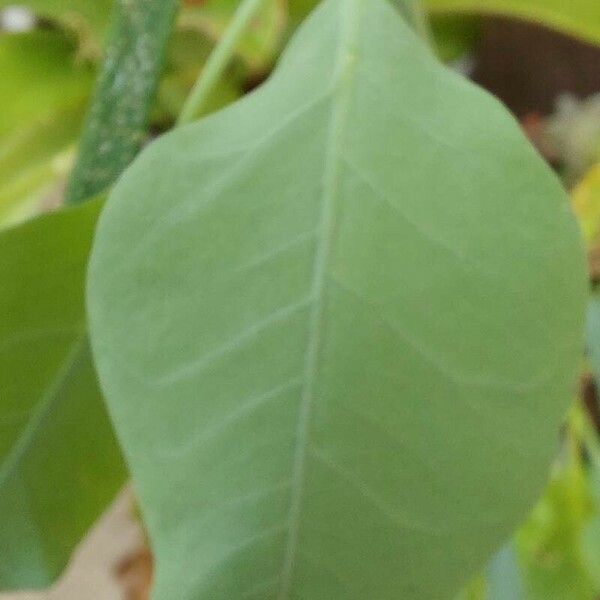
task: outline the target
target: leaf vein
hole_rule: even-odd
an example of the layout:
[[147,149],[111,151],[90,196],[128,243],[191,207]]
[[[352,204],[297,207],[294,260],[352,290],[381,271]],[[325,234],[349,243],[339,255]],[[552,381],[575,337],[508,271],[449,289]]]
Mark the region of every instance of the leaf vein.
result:
[[336,203],[339,192],[342,142],[348,117],[351,84],[357,62],[355,54],[360,24],[359,11],[362,6],[362,0],[350,0],[342,4],[344,11],[340,16],[342,23],[342,31],[337,52],[335,79],[336,83],[331,96],[331,114],[323,177],[323,194],[320,221],[320,240],[315,253],[312,284],[314,303],[308,326],[308,343],[305,367],[305,384],[300,401],[295,449],[292,466],[293,479],[287,540],[284,550],[281,584],[278,600],[288,600],[290,594],[300,528],[307,454],[309,444],[311,415],[322,343],[321,339],[325,308],[326,275],[334,240],[336,221]]
[[162,386],[169,386],[179,381],[195,376],[204,371],[226,356],[243,347],[254,339],[271,326],[283,322],[309,306],[313,298],[309,298],[281,307],[264,319],[249,326],[243,331],[220,345],[215,349],[206,353],[195,359],[184,364],[155,380],[155,385]]

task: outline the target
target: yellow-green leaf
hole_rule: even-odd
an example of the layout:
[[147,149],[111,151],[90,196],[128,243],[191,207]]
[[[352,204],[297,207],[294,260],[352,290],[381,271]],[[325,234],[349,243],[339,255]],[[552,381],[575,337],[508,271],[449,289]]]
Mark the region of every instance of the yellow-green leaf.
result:
[[0,116],[0,224],[13,224],[37,213],[48,205],[55,204],[62,196],[62,186],[68,165],[69,149],[73,147],[79,133],[85,108],[93,80],[93,69],[77,61],[75,46],[61,31],[44,31],[0,36],[0,67],[3,95]]
[[580,224],[586,243],[590,246],[596,245],[600,240],[600,163],[592,169],[574,190],[572,194],[572,203]]
[[35,15],[54,21],[63,26],[76,32],[81,43],[80,50],[84,55],[99,55],[113,5],[113,0],[0,0],[0,9],[16,4],[30,9]]
[[600,44],[600,2],[596,0],[424,0],[425,4],[430,11],[451,12],[461,12],[502,15],[524,19],[550,27],[596,44]]

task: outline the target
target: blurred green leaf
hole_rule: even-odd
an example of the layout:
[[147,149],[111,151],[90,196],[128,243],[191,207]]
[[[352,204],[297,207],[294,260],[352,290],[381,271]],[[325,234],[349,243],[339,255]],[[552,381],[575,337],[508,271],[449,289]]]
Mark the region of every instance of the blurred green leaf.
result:
[[15,224],[30,217],[55,207],[61,202],[63,185],[70,166],[72,153],[68,149],[79,129],[79,123],[84,111],[83,106],[75,110],[63,112],[48,123],[38,123],[24,131],[0,142],[0,228]]
[[[269,0],[261,11],[252,26],[243,36],[236,50],[236,54],[247,66],[252,74],[256,75],[269,70],[277,55],[286,30],[287,22],[287,9],[285,0]],[[209,0],[200,6],[185,8],[180,16],[179,21],[180,26],[196,29],[214,41],[220,38],[228,25],[239,4],[239,0]]]
[[595,585],[596,590],[600,596],[600,443],[598,432],[591,422],[587,420],[587,425],[584,437],[589,456],[588,470],[592,495],[594,500],[595,515],[582,531],[580,543],[582,560],[590,577]]
[[485,578],[482,576],[478,576],[471,582],[458,594],[454,600],[486,600],[486,594],[487,586]]
[[4,95],[0,115],[0,224],[11,224],[33,215],[62,197],[62,184],[68,165],[69,149],[74,145],[80,130],[82,119],[93,81],[93,70],[75,59],[75,47],[68,37],[58,31],[36,31],[31,33],[0,36],[0,70]]
[[90,67],[77,61],[75,57],[75,49],[70,39],[58,31],[47,31],[43,30],[26,33],[0,35],[0,71],[2,79],[2,110],[0,110],[0,142],[6,136],[16,131],[31,127],[32,122],[49,122],[55,113],[77,106],[87,99],[94,76]]
[[[0,291],[0,388],[2,392],[0,411],[0,546],[3,550],[0,565],[0,588],[27,588],[47,585],[61,572],[74,547],[123,481],[124,469],[102,401],[88,347],[83,296],[87,259],[100,204],[94,201],[78,209],[55,213],[4,233],[0,238],[0,280],[8,282]],[[108,186],[140,148],[147,125],[147,112],[153,100],[165,46],[178,2],[157,0],[150,4],[144,1],[119,4],[95,100],[86,127],[69,199],[79,202],[87,200],[90,193]],[[34,143],[36,131],[28,137],[32,144],[13,145],[12,162],[37,165],[35,156],[48,156],[47,148]],[[66,136],[59,126],[57,139],[50,138],[49,146]],[[39,174],[32,166],[28,173]]]
[[495,14],[525,19],[550,27],[593,43],[600,44],[600,2],[596,0],[424,0],[426,7],[430,10],[436,12],[458,12],[488,14]]
[[584,529],[581,535],[581,550],[583,562],[588,572],[594,583],[596,592],[600,591],[600,519],[597,515]]
[[0,233],[0,452],[0,590],[47,586],[62,571],[74,547],[124,482],[125,471],[97,383],[87,344],[83,296],[87,260],[100,203],[96,201],[80,207],[41,217],[18,227]]
[[319,2],[319,0],[296,0],[289,3],[289,16],[293,24],[296,25],[300,24],[316,6]]
[[54,21],[76,32],[81,43],[80,50],[84,55],[99,55],[102,43],[108,24],[114,0],[0,0],[0,9],[13,5],[25,6],[38,16]]
[[[573,190],[572,197],[572,205],[577,216],[586,242],[588,246],[592,247],[596,245],[600,242],[600,163],[597,163],[586,175]],[[600,327],[598,333],[600,344]],[[600,370],[596,372],[600,378]]]
[[[587,474],[583,464],[578,437],[570,426],[561,462],[556,466],[547,491],[518,535],[518,547],[528,600],[596,600],[598,591],[582,559],[581,535],[596,512]],[[570,420],[582,418],[576,409]]]
[[458,59],[474,48],[479,37],[480,29],[480,20],[478,17],[466,15],[434,15],[431,19],[431,31],[436,50],[441,60],[447,62]]
[[[186,100],[202,69],[213,46],[212,42],[203,34],[194,28],[180,28],[174,32],[168,51],[165,74],[160,81],[156,104],[153,113],[153,122],[164,128],[169,126],[177,119]],[[244,86],[249,75],[247,68],[243,65],[238,65],[237,68],[229,70],[228,76],[220,79],[211,95],[204,112],[198,116],[213,112],[229,104],[243,95],[244,91]]]

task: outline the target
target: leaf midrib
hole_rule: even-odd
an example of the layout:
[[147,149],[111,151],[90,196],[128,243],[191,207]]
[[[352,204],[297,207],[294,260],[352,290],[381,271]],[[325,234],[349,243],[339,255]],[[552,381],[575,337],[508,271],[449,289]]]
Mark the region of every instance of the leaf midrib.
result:
[[41,397],[32,413],[28,423],[16,440],[0,471],[0,488],[5,485],[7,481],[17,468],[23,456],[26,452],[44,420],[51,410],[55,401],[59,396],[60,391],[79,359],[86,340],[86,333],[80,333],[72,342],[68,351],[56,372],[56,376],[50,383],[46,391]]
[[332,91],[331,115],[326,156],[324,164],[320,243],[317,247],[313,267],[312,296],[314,303],[309,319],[308,345],[304,373],[304,384],[301,396],[292,471],[292,490],[287,540],[285,546],[280,589],[278,599],[285,600],[289,598],[297,551],[304,491],[307,451],[309,444],[311,415],[320,356],[322,348],[322,332],[324,324],[326,281],[326,275],[335,237],[336,221],[336,202],[339,192],[341,163],[341,148],[348,116],[351,84],[356,61],[353,51],[358,38],[359,28],[359,13],[364,0],[344,0],[344,6],[340,13],[341,31],[337,52],[334,78],[337,83]]
[[[21,461],[30,447],[33,440],[55,405],[56,400],[60,397],[60,391],[80,359],[87,338],[85,328],[81,327],[81,332],[73,341],[63,360],[60,364],[55,376],[48,386],[47,390],[41,397],[34,410],[26,426],[18,437],[0,470],[0,494],[10,478],[18,469]],[[44,549],[44,557],[47,561],[44,538],[34,513],[30,508],[29,513],[40,544],[40,548]],[[25,502],[30,503],[29,497],[21,499]]]

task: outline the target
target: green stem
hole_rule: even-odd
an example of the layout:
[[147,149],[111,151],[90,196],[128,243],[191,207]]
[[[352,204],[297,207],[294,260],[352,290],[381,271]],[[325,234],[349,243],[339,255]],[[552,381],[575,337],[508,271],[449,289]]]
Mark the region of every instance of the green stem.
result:
[[185,103],[178,120],[178,125],[189,123],[198,117],[206,106],[207,101],[231,60],[240,39],[259,10],[265,4],[265,0],[242,0],[229,26],[211,54],[198,79]]
[[135,157],[146,137],[149,116],[162,68],[165,50],[179,4],[179,0],[117,0],[103,64],[81,139],[77,159],[67,187],[65,203],[72,204],[83,202],[108,188]]

